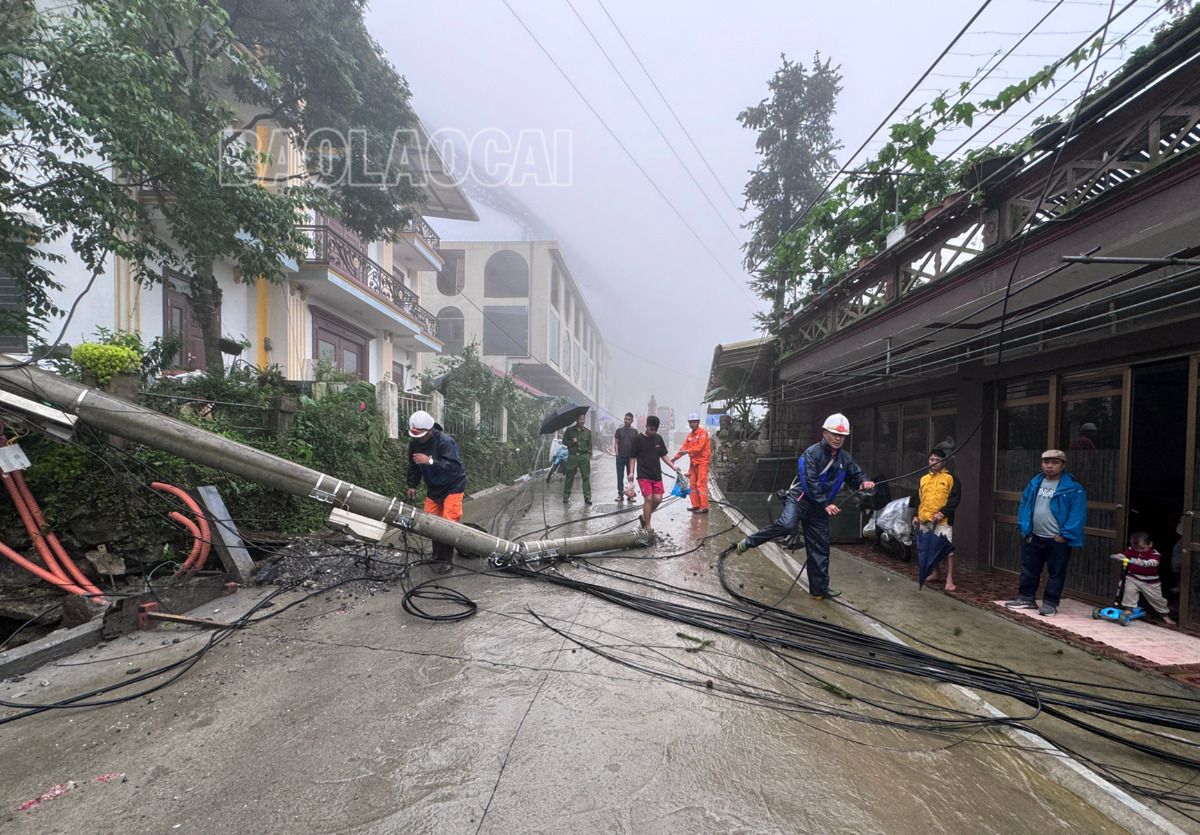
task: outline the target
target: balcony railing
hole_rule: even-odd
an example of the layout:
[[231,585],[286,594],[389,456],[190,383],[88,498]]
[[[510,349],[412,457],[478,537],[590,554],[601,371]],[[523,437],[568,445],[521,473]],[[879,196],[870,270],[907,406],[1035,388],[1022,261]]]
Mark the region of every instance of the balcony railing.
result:
[[405,228],[408,231],[414,232],[425,240],[435,250],[440,249],[440,238],[437,234],[423,217],[419,215],[414,215]]
[[420,324],[423,331],[430,336],[436,336],[436,316],[420,306],[418,295],[352,243],[327,226],[305,226],[298,227],[310,239],[310,248],[304,259],[305,263],[326,265],[405,313]]

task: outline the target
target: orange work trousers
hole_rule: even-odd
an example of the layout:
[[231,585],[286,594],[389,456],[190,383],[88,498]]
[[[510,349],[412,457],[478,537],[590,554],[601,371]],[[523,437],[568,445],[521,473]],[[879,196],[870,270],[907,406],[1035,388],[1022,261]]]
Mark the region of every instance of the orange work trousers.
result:
[[426,497],[424,507],[425,512],[435,515],[453,522],[458,522],[462,519],[463,493],[452,493],[440,501]]
[[707,480],[709,461],[691,462],[689,469],[689,483],[690,491],[689,495],[692,507],[702,509],[707,509],[709,505],[708,498]]

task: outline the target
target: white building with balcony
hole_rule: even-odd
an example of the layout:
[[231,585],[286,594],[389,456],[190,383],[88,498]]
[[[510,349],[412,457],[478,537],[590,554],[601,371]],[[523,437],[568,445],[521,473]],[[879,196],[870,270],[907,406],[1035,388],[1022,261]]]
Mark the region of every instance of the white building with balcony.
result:
[[[313,215],[301,226],[313,243],[302,262],[289,265],[288,279],[278,284],[240,275],[231,262],[213,265],[223,297],[219,313],[222,337],[246,346],[240,357],[263,369],[276,365],[288,380],[313,380],[320,365],[369,381],[392,380],[402,388],[416,385],[415,374],[423,364],[422,355],[442,352],[435,316],[421,304],[418,294],[422,273],[434,277],[443,267],[438,238],[425,217],[477,221],[477,214],[432,146],[423,128],[418,129],[406,158],[425,170],[416,172],[423,185],[423,202],[412,222],[392,241],[365,242],[333,218]],[[188,295],[189,277],[158,267],[158,283],[137,283],[131,263],[113,256],[67,327],[62,340],[70,345],[90,339],[99,327],[140,334],[144,343],[173,332],[181,338],[181,348],[171,365],[180,369],[203,369],[206,364],[200,331],[192,316]],[[64,246],[64,262],[54,275],[63,287],[54,296],[59,308],[68,311],[91,277],[83,264]],[[260,150],[271,152],[272,162],[264,165],[259,175],[268,181],[300,170],[295,148],[266,148],[268,129],[259,127]],[[0,303],[15,308],[21,301],[11,291],[12,280],[0,274]],[[0,350],[21,354],[29,348],[25,336],[9,336],[0,341]],[[50,320],[44,330],[48,339],[60,331],[63,320]]]
[[443,241],[439,254],[445,266],[437,273],[422,273],[419,292],[424,306],[435,315],[437,335],[445,353],[454,353],[467,344],[478,343],[484,361],[547,394],[569,397],[577,402],[607,409],[610,394],[608,350],[567,263],[561,247],[556,241],[486,242]]

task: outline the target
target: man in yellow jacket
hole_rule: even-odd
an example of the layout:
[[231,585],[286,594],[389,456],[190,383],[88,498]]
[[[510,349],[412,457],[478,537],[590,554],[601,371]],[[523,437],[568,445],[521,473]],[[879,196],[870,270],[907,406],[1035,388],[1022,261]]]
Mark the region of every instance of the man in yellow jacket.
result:
[[707,479],[711,450],[709,432],[701,427],[698,413],[693,412],[688,415],[688,423],[691,431],[678,451],[672,459],[673,463],[686,454],[690,459],[689,479],[691,507],[689,512],[705,514],[709,512],[708,501]]
[[[929,471],[920,480],[918,493],[910,502],[910,506],[916,506],[912,521],[913,527],[943,536],[953,544],[952,530],[954,514],[961,498],[961,484],[945,467],[947,452],[938,446],[930,451],[928,459]],[[946,564],[944,589],[949,592],[957,590],[953,578],[954,557],[952,549],[945,559]],[[930,579],[935,579],[940,566],[931,574]]]

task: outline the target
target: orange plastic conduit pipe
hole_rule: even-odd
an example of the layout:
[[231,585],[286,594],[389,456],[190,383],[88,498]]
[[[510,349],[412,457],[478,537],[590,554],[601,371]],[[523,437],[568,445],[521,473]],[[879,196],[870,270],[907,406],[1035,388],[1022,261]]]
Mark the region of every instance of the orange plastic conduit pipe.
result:
[[14,479],[11,474],[5,473],[0,475],[38,554],[49,573],[61,582],[72,582],[63,568],[59,566],[43,536],[40,528],[34,520]]
[[68,554],[54,533],[49,530],[39,505],[25,482],[21,470],[11,473],[14,484],[21,495],[39,531],[46,530],[45,539],[56,556],[60,565],[64,567],[70,576],[61,579],[73,579],[74,583],[87,590],[97,602],[108,603],[97,586],[91,583]]
[[205,515],[195,500],[185,491],[171,484],[160,482],[154,482],[149,486],[153,489],[169,493],[184,503],[194,516],[199,529],[199,535],[198,540],[201,545],[200,554],[193,560],[190,556],[181,570],[200,570],[206,562],[211,548],[211,532]]
[[186,529],[194,539],[191,550],[185,561],[175,573],[176,575],[190,571],[190,567],[199,555],[202,547],[200,530],[196,523],[178,511],[173,511],[168,515],[171,519]]
[[90,597],[90,593],[76,585],[63,580],[41,567],[30,561],[8,546],[0,542],[0,554],[44,580],[69,593],[81,596]]

